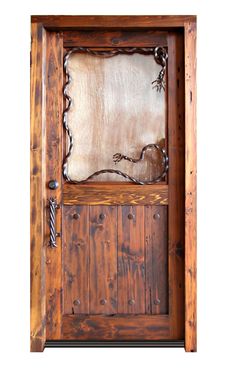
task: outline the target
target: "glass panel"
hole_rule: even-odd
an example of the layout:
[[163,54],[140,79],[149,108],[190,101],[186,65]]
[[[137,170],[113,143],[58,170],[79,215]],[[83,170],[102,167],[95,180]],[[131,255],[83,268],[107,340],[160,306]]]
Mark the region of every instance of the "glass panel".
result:
[[[116,169],[128,174],[133,177],[146,181],[151,181],[161,173],[161,155],[154,149],[150,149],[145,152],[144,159],[137,164],[123,160],[115,165],[113,158],[114,153],[120,153],[133,158],[139,158],[142,148],[148,144],[157,144],[165,147],[166,98],[166,94],[163,90],[159,92],[153,88],[152,81],[156,79],[161,68],[155,61],[153,55],[143,55],[139,54],[127,55],[122,54],[109,58],[96,57],[86,54],[76,53],[71,55],[68,61],[68,69],[72,79],[67,88],[67,93],[72,99],[72,105],[68,113],[68,125],[72,131],[74,144],[72,153],[68,161],[68,174],[71,179],[81,181],[97,171],[104,169]],[[103,174],[91,180],[96,181],[126,181],[126,179],[115,174]]]

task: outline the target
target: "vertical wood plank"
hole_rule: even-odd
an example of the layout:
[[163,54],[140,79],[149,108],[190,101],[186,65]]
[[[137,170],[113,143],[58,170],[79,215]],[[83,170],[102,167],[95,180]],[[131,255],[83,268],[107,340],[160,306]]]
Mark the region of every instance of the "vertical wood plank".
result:
[[46,315],[45,296],[45,256],[44,233],[44,220],[45,198],[44,186],[45,180],[45,174],[43,164],[45,159],[44,146],[45,137],[44,102],[44,73],[45,33],[41,24],[32,24],[31,33],[32,38],[31,61],[31,135],[30,139],[31,159],[31,175],[30,179],[31,187],[31,228],[30,232],[31,236],[31,303],[30,301],[31,315],[30,323],[31,329],[31,351],[43,351],[46,338],[45,319]]
[[197,351],[197,346],[196,323],[197,322],[196,313],[197,308],[196,295],[197,288],[196,281],[196,250],[197,246],[196,225],[196,22],[189,22],[185,24],[185,108],[185,120],[186,124],[185,135],[186,140],[185,151],[185,351]]
[[63,206],[63,266],[64,270],[63,299],[64,307],[63,314],[89,314],[89,211],[88,206]]
[[[50,197],[54,197],[59,205],[61,204],[61,193],[62,181],[61,177],[62,151],[62,122],[61,122],[63,102],[62,92],[63,80],[63,41],[60,33],[51,32],[47,32],[46,43],[46,80],[45,78],[46,89],[46,178],[45,187],[47,191],[46,196],[47,201]],[[57,237],[57,247],[53,249],[47,245],[46,256],[46,279],[47,285],[46,296],[47,320],[46,335],[47,339],[60,339],[61,334],[62,298],[62,284],[61,237]],[[62,212],[61,208],[56,210],[56,232],[61,232],[61,218]],[[59,187],[55,190],[50,190],[47,185],[49,181],[55,179],[59,182]],[[49,227],[48,222],[45,217],[47,236],[47,242],[49,238]]]
[[184,140],[184,62],[183,35],[181,31],[173,33],[170,32],[168,39],[168,133],[169,169],[168,175],[169,193],[168,221],[169,239],[169,245],[168,249],[169,256],[168,260],[169,274],[169,313],[171,320],[171,333],[173,338],[178,339],[184,339]]
[[146,277],[146,314],[168,314],[168,266],[167,262],[168,250],[167,238],[168,240],[167,210],[167,206],[145,206],[145,238],[146,248],[145,255]]
[[118,313],[122,313],[145,314],[145,273],[144,250],[144,206],[119,206],[118,209]]
[[117,312],[117,206],[104,206],[89,206],[90,214],[90,267],[89,272],[90,276],[89,280],[90,284],[90,314],[112,314]]

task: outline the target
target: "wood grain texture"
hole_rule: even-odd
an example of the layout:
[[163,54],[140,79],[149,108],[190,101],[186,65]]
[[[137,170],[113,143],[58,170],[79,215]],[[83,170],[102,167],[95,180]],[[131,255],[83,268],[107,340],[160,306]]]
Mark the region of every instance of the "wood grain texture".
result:
[[169,33],[168,42],[168,52],[169,56],[168,61],[168,142],[169,164],[168,180],[169,188],[168,224],[169,248],[169,256],[168,260],[169,274],[169,312],[171,319],[171,329],[173,336],[177,339],[184,339],[184,141],[185,143],[184,134],[184,63],[183,32]]
[[64,275],[63,294],[64,314],[82,314],[89,313],[89,211],[87,206],[76,206],[68,207],[63,207],[63,265]]
[[[71,82],[67,87],[67,94],[71,97],[73,102],[67,116],[68,125],[73,134],[73,150],[68,160],[68,175],[71,179],[79,181],[84,180],[92,174],[102,169],[112,169],[119,170],[139,180],[152,181],[160,175],[163,169],[161,154],[154,149],[148,149],[145,153],[142,161],[135,163],[123,160],[115,164],[113,160],[113,154],[120,153],[136,159],[139,158],[142,148],[148,144],[154,143],[165,148],[166,108],[166,95],[164,91],[158,92],[153,88],[152,83],[157,77],[162,67],[156,63],[153,55],[142,55],[138,53],[131,55],[120,54],[112,58],[104,58],[93,56],[87,53],[73,53],[68,60],[68,70],[71,76]],[[90,180],[93,181],[116,181],[127,182],[128,180],[116,174],[104,173]]]
[[167,32],[164,31],[162,32],[154,30],[148,30],[142,31],[138,30],[132,31],[133,30],[107,31],[98,31],[89,30],[85,31],[63,31],[63,42],[65,48],[82,46],[87,47],[119,47],[134,47],[142,45],[142,47],[156,47],[157,45],[166,46],[167,44]]
[[63,201],[64,205],[148,205],[168,205],[168,186],[164,184],[160,184],[143,186],[130,184],[111,184],[97,183],[95,184],[91,183],[84,185],[80,185],[65,183],[63,189]]
[[[46,100],[46,163],[46,182],[44,186],[46,190],[46,199],[48,200],[53,196],[56,200],[57,204],[61,205],[61,187],[62,183],[61,174],[62,152],[62,127],[61,120],[63,104],[63,98],[61,92],[63,84],[63,41],[61,35],[57,33],[46,32],[46,65],[45,78]],[[47,318],[47,339],[60,339],[61,330],[62,286],[62,272],[61,249],[61,237],[56,238],[57,248],[51,248],[47,245],[46,256],[46,279],[47,285],[46,296]],[[56,210],[56,232],[61,233],[61,208]],[[50,190],[47,185],[51,179],[56,179],[60,186],[55,190]],[[47,244],[49,240],[49,226],[46,219],[46,232]]]
[[31,126],[30,139],[31,161],[31,175],[30,179],[31,193],[30,197],[31,207],[31,228],[30,232],[31,236],[31,300],[30,304],[31,314],[30,324],[31,328],[31,352],[43,351],[46,338],[46,329],[45,325],[46,319],[45,292],[45,254],[44,227],[45,192],[44,188],[45,180],[45,174],[43,166],[45,158],[45,131],[44,108],[44,66],[45,34],[41,24],[33,24],[31,30],[32,41],[31,54],[31,89],[30,93],[31,97]]
[[144,207],[140,206],[119,206],[118,209],[118,313],[126,313],[141,314],[145,313],[145,264],[144,241]]
[[90,250],[89,279],[90,285],[89,289],[90,301],[90,314],[113,314],[117,312],[117,208],[114,206],[94,206],[89,207],[90,231]]
[[168,314],[168,259],[167,261],[168,253],[168,223],[167,206],[145,206],[145,263],[146,277],[145,281],[146,291],[146,313],[151,314]]
[[[113,42],[118,42],[117,46],[130,41],[125,39],[123,31],[131,32],[131,39],[133,31],[151,32],[155,28],[166,30],[166,28],[185,27],[185,58],[182,46],[182,36],[175,36],[170,30],[170,38],[168,42],[169,55],[168,70],[169,81],[167,88],[168,97],[169,149],[170,162],[169,185],[169,196],[165,196],[164,204],[170,203],[168,227],[170,232],[169,251],[169,302],[170,310],[169,315],[113,315],[109,316],[93,315],[68,315],[61,317],[60,311],[61,289],[57,268],[47,268],[47,273],[55,277],[49,278],[50,285],[47,290],[48,321],[52,318],[52,325],[48,322],[47,334],[52,334],[52,338],[90,340],[94,338],[100,340],[103,335],[106,340],[135,340],[184,339],[184,311],[181,303],[184,299],[184,257],[185,253],[185,351],[196,351],[196,151],[195,122],[196,108],[195,73],[196,57],[195,52],[196,28],[194,16],[148,16],[144,17],[122,16],[113,17],[93,16],[86,17],[34,16],[32,20],[31,114],[31,263],[31,351],[43,351],[46,334],[45,327],[46,322],[45,295],[45,252],[48,235],[46,212],[46,201],[49,195],[60,195],[60,191],[46,194],[45,189],[48,180],[48,175],[61,173],[61,159],[55,158],[60,152],[58,137],[52,134],[56,144],[49,147],[45,139],[45,106],[49,111],[48,133],[53,121],[61,122],[61,112],[57,107],[61,90],[56,84],[55,76],[51,68],[60,54],[56,47],[62,50],[61,37],[53,35],[49,44],[44,27],[53,30],[69,30],[74,32],[83,30],[88,34],[98,30],[97,41],[104,39],[104,46],[113,47]],[[85,193],[77,199],[77,188],[67,188],[65,184],[65,203],[79,205],[83,197],[89,206],[89,196],[96,205],[126,205],[130,202],[134,205],[159,205],[159,194],[150,197],[146,189],[144,195],[135,191],[130,195],[124,187],[121,198],[118,191],[112,194],[112,186],[105,189],[104,193],[98,188],[99,195],[96,199],[95,189],[88,185],[88,191],[93,190],[90,196],[86,194],[85,188],[79,187]],[[184,202],[183,193],[184,183],[182,153],[184,156],[184,147],[186,168],[185,185],[185,237],[186,249],[184,253],[184,231],[180,220],[184,217],[184,209],[180,202]],[[47,83],[55,94],[55,107],[53,97],[47,92],[48,103],[45,102],[45,87]],[[46,174],[41,164],[47,161],[51,161]],[[62,65],[58,63],[55,74],[62,75]],[[184,99],[184,57],[185,59],[185,102]],[[186,122],[185,143],[183,139],[184,135],[184,113]],[[112,32],[119,34],[118,40],[112,38]],[[76,42],[75,32],[70,42]],[[47,266],[51,264],[51,260],[47,258]],[[45,47],[46,43],[49,48],[46,54]],[[56,225],[61,227],[58,220]],[[56,288],[55,293],[51,288]]]
[[123,316],[119,315],[115,316],[108,316],[92,315],[88,316],[74,315],[67,315],[63,317],[62,339],[69,340],[73,339],[84,340],[121,340],[125,341],[132,340],[154,340],[171,339],[169,328],[169,317],[164,315],[156,316],[147,316],[143,315],[127,316]]
[[49,16],[41,16],[33,15],[31,18],[31,22],[35,23],[42,23],[45,28],[53,30],[64,30],[81,29],[85,28],[94,29],[120,29],[124,28],[133,29],[163,28],[184,27],[185,22],[194,22],[196,19],[196,17],[191,15],[177,16]]
[[196,225],[197,221],[196,216],[196,133],[196,22],[189,22],[185,24],[185,112],[185,123],[186,121],[185,138],[186,141],[185,146],[185,351],[197,351],[197,337],[196,333],[197,319],[197,301],[196,297],[197,293],[197,285],[196,252],[197,246]]
[[[109,315],[117,313],[127,314],[131,313],[164,314],[168,313],[167,255],[167,206],[140,206],[136,207],[126,206],[119,207],[115,206],[75,206],[63,206],[63,241],[64,281],[64,314],[105,314]],[[117,262],[117,253],[119,258]]]

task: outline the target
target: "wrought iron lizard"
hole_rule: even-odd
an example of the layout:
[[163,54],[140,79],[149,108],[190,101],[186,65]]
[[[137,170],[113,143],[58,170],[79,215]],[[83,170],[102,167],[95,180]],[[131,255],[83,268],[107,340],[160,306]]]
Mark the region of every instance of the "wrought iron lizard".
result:
[[166,71],[166,65],[168,56],[167,52],[165,48],[158,47],[154,49],[154,57],[155,61],[161,65],[162,67],[156,80],[153,81],[152,84],[156,84],[154,86],[155,89],[156,87],[157,91],[161,92],[162,89],[165,90],[165,81],[164,79]]
[[134,159],[122,154],[118,154],[113,155],[113,162],[117,163],[123,159],[131,162],[136,163],[142,160],[147,149],[153,148],[161,152],[162,158],[163,169],[160,175],[152,181],[141,181],[119,170],[113,169],[102,169],[92,174],[84,180],[78,181],[72,180],[68,175],[67,167],[69,158],[71,155],[73,148],[73,136],[68,124],[67,116],[72,104],[72,98],[68,95],[67,90],[68,85],[71,83],[71,76],[68,69],[68,61],[71,55],[76,52],[87,53],[91,55],[106,58],[112,57],[121,54],[126,54],[130,55],[137,53],[147,55],[154,54],[154,58],[157,64],[160,64],[162,67],[157,78],[152,83],[159,93],[162,89],[165,90],[165,84],[164,80],[166,71],[166,63],[168,56],[166,49],[162,47],[148,48],[118,48],[110,50],[97,50],[81,47],[70,49],[65,55],[64,60],[64,70],[66,78],[66,82],[64,86],[63,93],[64,97],[67,101],[67,105],[63,112],[63,124],[69,139],[69,146],[63,162],[63,177],[69,182],[77,184],[84,183],[93,178],[101,174],[108,173],[113,173],[121,176],[129,180],[134,183],[142,185],[145,184],[153,184],[162,180],[168,171],[168,158],[165,150],[154,144],[147,144],[142,150],[139,159]]
[[93,178],[102,174],[107,173],[116,174],[121,176],[134,183],[142,185],[147,184],[154,184],[160,181],[164,178],[167,173],[168,169],[168,157],[164,149],[155,144],[149,144],[142,148],[142,150],[140,156],[138,159],[134,159],[125,155],[120,154],[122,153],[117,153],[113,155],[113,160],[115,164],[116,164],[122,160],[126,160],[133,163],[136,163],[144,159],[144,153],[149,149],[154,149],[160,152],[162,156],[162,171],[160,175],[153,180],[151,181],[142,181],[135,178],[119,170],[113,169],[103,169],[96,172],[95,172],[85,179],[78,181],[72,180],[69,178],[66,179],[75,184],[80,184],[85,183]]

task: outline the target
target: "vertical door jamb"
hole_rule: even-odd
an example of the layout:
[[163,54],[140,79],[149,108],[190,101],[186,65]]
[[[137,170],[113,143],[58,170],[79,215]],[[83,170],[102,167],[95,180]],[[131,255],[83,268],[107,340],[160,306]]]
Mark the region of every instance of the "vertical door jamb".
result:
[[31,168],[30,186],[31,192],[31,218],[30,222],[31,248],[31,299],[30,303],[31,315],[30,321],[31,327],[31,351],[37,352],[43,351],[46,338],[46,312],[45,289],[45,250],[46,250],[44,238],[45,226],[45,169],[44,165],[45,161],[45,100],[44,77],[45,43],[45,31],[41,23],[32,23],[31,28],[32,41],[31,52],[31,90],[30,94],[31,100],[31,132],[30,136]]
[[185,350],[189,352],[194,352],[197,350],[196,327],[196,312],[197,308],[196,299],[196,219],[196,21],[192,21],[184,23],[185,35]]

